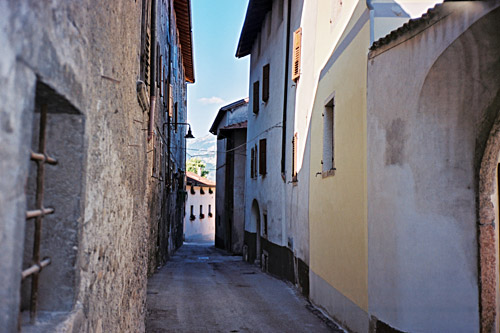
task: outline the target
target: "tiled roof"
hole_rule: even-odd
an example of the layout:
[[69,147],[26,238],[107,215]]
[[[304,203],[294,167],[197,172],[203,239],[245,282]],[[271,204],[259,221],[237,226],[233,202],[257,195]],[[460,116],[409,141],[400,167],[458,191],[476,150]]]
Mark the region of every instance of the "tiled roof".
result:
[[208,179],[200,176],[195,173],[187,171],[186,174],[186,175],[188,179],[188,184],[191,180],[191,183],[196,186],[203,185],[211,187],[215,187],[216,183],[215,182]]
[[392,31],[384,37],[374,42],[370,48],[372,51],[384,45],[386,45],[410,32],[414,31],[419,28],[425,28],[425,26],[432,24],[432,19],[437,16],[442,7],[442,4],[437,4],[435,7],[431,8],[424,14],[419,18],[414,19],[410,19],[407,23],[397,29]]
[[190,0],[174,0],[174,7],[176,18],[176,24],[179,31],[179,38],[180,42],[186,81],[193,83],[195,82],[194,72],[192,32],[191,23],[191,9]]

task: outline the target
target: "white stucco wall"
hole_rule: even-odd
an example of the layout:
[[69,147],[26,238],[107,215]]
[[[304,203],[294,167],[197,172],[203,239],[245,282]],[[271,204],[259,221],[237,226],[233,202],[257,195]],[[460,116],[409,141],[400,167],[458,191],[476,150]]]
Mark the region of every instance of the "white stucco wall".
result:
[[[213,193],[210,195],[208,186],[203,186],[204,194],[200,194],[200,186],[194,186],[195,195],[191,193],[191,186],[187,185],[186,190],[188,193],[186,205],[186,211],[184,223],[184,238],[186,242],[213,242],[215,238],[215,203],[216,189],[212,188]],[[191,206],[193,206],[195,219],[193,220],[190,219],[191,210]],[[200,218],[200,205],[203,205],[203,210],[204,218]],[[211,207],[212,216],[209,216],[209,204]]]
[[484,27],[466,30],[493,7],[492,3],[461,2],[457,3],[445,3],[433,25],[413,37],[374,51],[368,65],[368,183],[369,305],[370,313],[395,328],[413,332],[479,332],[478,262],[476,186],[478,149],[488,112],[497,112],[489,110],[498,93],[499,82],[498,75],[489,69],[498,53],[487,39],[476,36],[493,36]]

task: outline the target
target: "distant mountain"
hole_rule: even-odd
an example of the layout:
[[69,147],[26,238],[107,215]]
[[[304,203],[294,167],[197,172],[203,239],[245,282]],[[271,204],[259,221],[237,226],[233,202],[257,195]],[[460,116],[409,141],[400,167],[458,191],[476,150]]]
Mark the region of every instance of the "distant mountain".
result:
[[208,135],[190,140],[187,140],[187,159],[190,159],[192,157],[196,157],[202,160],[206,163],[206,170],[210,171],[206,178],[215,181],[216,167],[216,150],[217,140],[215,135],[209,134]]

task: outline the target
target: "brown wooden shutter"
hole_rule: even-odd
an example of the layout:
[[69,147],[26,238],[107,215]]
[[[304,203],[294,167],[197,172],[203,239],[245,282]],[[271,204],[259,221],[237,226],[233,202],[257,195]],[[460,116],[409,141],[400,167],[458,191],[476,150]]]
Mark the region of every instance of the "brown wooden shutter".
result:
[[144,82],[149,86],[149,71],[150,47],[150,26],[149,22],[150,16],[150,0],[143,0],[142,5],[142,11],[141,34],[141,47],[140,70],[140,79]]
[[168,99],[169,97],[169,102],[168,107],[169,117],[172,117],[173,115],[173,88],[172,84],[169,84],[169,94]]
[[261,175],[265,175],[266,173],[266,139],[261,139],[259,142],[259,150],[260,148],[259,157],[259,172]]
[[259,102],[260,104],[259,97],[259,81],[255,81],[253,87],[253,111],[256,115],[259,111]]
[[269,98],[269,82],[270,66],[271,65],[267,64],[263,67],[263,83],[262,100],[265,102],[267,102]]
[[292,180],[295,181],[296,181],[297,173],[297,153],[298,137],[298,133],[295,133],[292,142]]
[[292,72],[292,80],[296,81],[300,76],[300,72],[301,68],[300,69],[301,53],[301,46],[302,28],[298,28],[294,33],[293,50],[292,67],[293,65]]

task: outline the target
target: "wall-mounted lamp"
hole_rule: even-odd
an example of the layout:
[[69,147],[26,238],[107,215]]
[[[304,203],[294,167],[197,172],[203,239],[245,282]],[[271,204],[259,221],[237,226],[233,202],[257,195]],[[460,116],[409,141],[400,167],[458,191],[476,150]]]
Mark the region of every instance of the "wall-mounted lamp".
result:
[[185,125],[189,126],[187,134],[184,137],[184,138],[189,139],[193,139],[195,138],[193,134],[192,135],[191,125],[188,123],[170,123],[167,122],[163,123],[163,132],[165,132],[164,127],[166,126],[164,125],[174,126],[181,125]]

